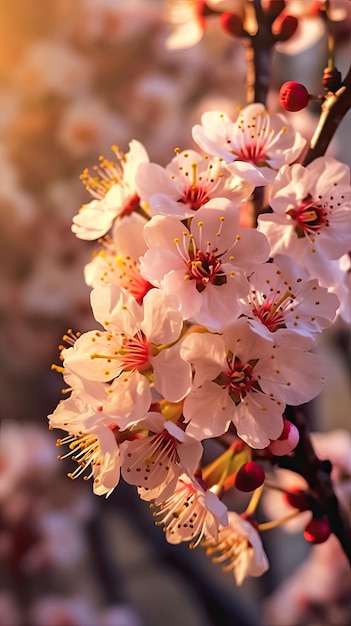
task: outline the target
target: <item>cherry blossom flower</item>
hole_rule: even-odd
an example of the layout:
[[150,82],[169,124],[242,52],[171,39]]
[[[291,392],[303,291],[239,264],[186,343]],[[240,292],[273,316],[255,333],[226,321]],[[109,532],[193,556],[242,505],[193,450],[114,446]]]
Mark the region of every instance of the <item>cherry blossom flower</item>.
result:
[[[142,377],[137,383],[131,378],[126,378],[123,382],[123,393],[121,393],[118,379],[113,380],[111,384],[105,382],[90,380],[77,375],[66,369],[64,373],[64,379],[69,386],[64,392],[72,392],[70,397],[60,401],[53,413],[48,416],[50,428],[60,428],[69,431],[73,426],[77,428],[89,428],[100,422],[107,426],[125,427],[134,422],[144,417],[149,407],[148,394],[145,394],[146,382]],[[72,348],[64,352],[67,356]]]
[[143,235],[145,220],[139,215],[135,213],[114,223],[111,238],[106,237],[102,242],[103,248],[93,256],[92,260],[85,266],[84,273],[87,285],[94,287],[104,284],[115,284],[125,288],[140,304],[147,291],[153,286],[140,275],[140,266],[139,257],[143,255],[147,248]]
[[278,253],[284,253],[297,259],[309,272],[312,277],[322,278],[330,259],[338,259],[349,251],[351,236],[351,200],[350,171],[348,166],[330,157],[320,157],[305,167],[299,164],[283,167],[277,177],[272,189],[271,204],[274,213],[258,216],[258,229],[268,235],[272,248],[272,257]]
[[316,279],[309,280],[308,272],[303,268],[299,267],[292,259],[284,255],[277,255],[274,263],[267,263],[260,266],[248,277],[250,290],[244,304],[243,313],[249,317],[251,326],[259,332],[274,333],[274,340],[277,344],[299,349],[310,349],[313,345],[315,337],[334,320],[338,304],[338,298],[324,287],[320,287]]
[[111,227],[115,219],[128,215],[139,207],[139,198],[135,185],[135,174],[140,164],[148,161],[148,156],[144,147],[139,141],[132,140],[129,145],[129,152],[124,154],[116,146],[112,148],[116,155],[117,162],[109,161],[101,156],[99,165],[95,167],[95,175],[91,177],[87,169],[81,176],[84,185],[94,198],[90,203],[82,206],[78,214],[73,219],[72,230],[79,239],[94,240],[103,236]]
[[107,382],[114,381],[114,389],[117,395],[122,397],[129,385],[143,398],[142,402],[149,406],[151,402],[151,385],[169,401],[179,401],[189,392],[191,381],[190,366],[180,357],[178,346],[168,347],[179,339],[183,320],[176,297],[167,295],[157,289],[150,290],[144,298],[142,306],[126,291],[115,285],[108,285],[95,288],[90,296],[94,317],[106,330],[89,331],[78,338],[73,347],[63,351],[64,366],[76,373],[91,380]]
[[217,111],[209,111],[204,113],[201,118],[201,125],[193,126],[193,139],[204,151],[224,159],[226,166],[230,173],[238,175],[256,185],[263,185],[273,182],[279,169],[284,165],[294,162],[304,148],[306,141],[300,134],[287,125],[283,117],[279,114],[269,114],[262,104],[255,103],[247,106],[239,111],[237,118],[233,123],[226,113]]
[[55,594],[44,595],[38,599],[30,606],[29,611],[31,622],[39,626],[62,626],[69,624],[72,626],[95,626],[98,622],[98,615],[94,606],[83,597],[75,596],[68,597]]
[[148,433],[125,443],[124,461],[122,467],[122,475],[125,481],[138,487],[139,494],[144,500],[165,499],[172,495],[174,488],[181,473],[190,473],[194,472],[202,456],[202,445],[196,440],[191,437],[174,423],[164,419],[160,413],[148,413],[144,420],[138,421],[138,430],[143,429]]
[[181,48],[191,47],[198,43],[202,38],[204,29],[204,17],[202,13],[204,6],[204,2],[197,0],[168,0],[167,7],[167,18],[173,30],[166,42],[166,47],[171,50]]
[[222,336],[209,334],[192,333],[184,339],[181,350],[182,357],[191,362],[195,370],[193,389],[184,401],[184,417],[188,424],[187,431],[195,437],[202,438],[218,436],[225,433],[232,421],[236,427],[238,436],[253,448],[264,448],[280,436],[283,428],[282,416],[286,403],[296,405],[309,401],[321,391],[324,382],[322,364],[316,355],[292,349],[275,347],[270,339],[259,335],[252,330],[247,318],[241,318],[225,329]]
[[164,168],[154,163],[145,163],[140,165],[136,178],[137,189],[143,201],[149,203],[154,214],[169,215],[182,219],[193,216],[196,211],[214,197],[226,197],[236,204],[248,198],[253,190],[254,185],[237,176],[230,176],[229,172],[225,169],[221,158],[210,158],[206,155],[202,156],[194,150],[180,152],[176,150],[176,157]]
[[216,542],[220,523],[224,526],[228,523],[227,508],[217,495],[203,486],[195,479],[183,473],[179,478],[173,494],[165,500],[157,499],[154,504],[159,508],[153,513],[154,517],[162,516],[161,521],[155,521],[156,525],[163,525],[166,538],[169,543],[176,544],[185,541],[191,541],[190,547],[196,547],[206,535]]
[[182,222],[173,217],[155,216],[144,227],[144,237],[150,249],[146,253],[141,259],[141,273],[148,280],[168,293],[177,295],[180,301],[184,319],[195,318],[198,323],[206,325],[210,330],[220,330],[238,315],[240,309],[238,298],[247,294],[247,285],[243,274],[255,268],[255,264],[268,260],[269,248],[265,239],[259,239],[256,229],[239,228],[239,214],[235,206],[226,199],[218,198],[210,201],[199,210],[187,231]]
[[201,545],[206,548],[206,553],[211,556],[214,563],[221,563],[223,571],[232,571],[236,581],[239,586],[243,583],[244,579],[250,576],[256,577],[262,575],[269,567],[268,560],[264,551],[260,537],[252,524],[241,516],[232,511],[228,511],[228,525],[223,527],[220,525],[217,542],[213,542],[213,540],[205,538]]
[[[77,462],[78,466],[73,472],[68,473],[69,478],[73,480],[82,475],[85,481],[93,477],[93,490],[96,495],[104,495],[108,496],[118,484],[120,476],[120,451],[112,428],[109,428],[102,424],[97,424],[84,432],[76,427],[69,426],[69,434],[65,437],[56,441],[58,446],[65,445],[69,445],[69,452],[64,455],[59,455],[60,460],[70,457]],[[90,473],[85,473],[90,469]]]

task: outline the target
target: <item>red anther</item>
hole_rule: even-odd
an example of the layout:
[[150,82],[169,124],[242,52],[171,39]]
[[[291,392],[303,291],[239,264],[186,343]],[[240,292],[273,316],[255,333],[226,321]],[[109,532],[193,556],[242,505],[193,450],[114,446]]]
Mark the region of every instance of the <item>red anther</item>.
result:
[[223,30],[228,34],[232,36],[237,36],[239,37],[245,35],[245,32],[243,28],[243,22],[240,16],[234,13],[225,12],[220,15],[220,23]]
[[329,537],[331,533],[330,525],[327,517],[313,518],[306,526],[304,532],[304,537],[307,542],[316,544],[325,542]]
[[265,474],[263,468],[255,462],[251,461],[241,466],[237,473],[235,477],[235,487],[241,491],[245,492],[249,492],[254,490],[261,486],[265,479]]
[[292,507],[301,511],[306,511],[311,509],[306,492],[299,488],[291,488],[290,490],[284,493],[283,497],[286,503]]
[[294,16],[284,14],[280,14],[277,19],[273,22],[272,27],[272,34],[275,35],[277,41],[286,41],[292,37],[296,31],[298,27],[298,19]]
[[295,112],[304,109],[307,105],[310,99],[310,96],[305,86],[297,82],[293,81],[288,81],[281,86],[280,91],[279,98],[281,106],[286,110],[291,112]]

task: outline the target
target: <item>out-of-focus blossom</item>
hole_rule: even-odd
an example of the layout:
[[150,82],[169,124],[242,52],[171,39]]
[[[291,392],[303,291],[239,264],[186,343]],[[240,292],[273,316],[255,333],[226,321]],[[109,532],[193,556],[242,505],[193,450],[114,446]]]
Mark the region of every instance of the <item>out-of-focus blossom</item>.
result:
[[68,626],[96,626],[98,623],[98,617],[96,609],[89,600],[84,597],[74,596],[66,596],[53,594],[51,595],[44,595],[31,605],[29,613],[32,623],[36,626]]
[[21,64],[15,69],[14,76],[15,84],[28,96],[36,97],[51,93],[65,97],[85,93],[91,79],[91,68],[87,60],[72,47],[60,40],[40,40],[31,46]]

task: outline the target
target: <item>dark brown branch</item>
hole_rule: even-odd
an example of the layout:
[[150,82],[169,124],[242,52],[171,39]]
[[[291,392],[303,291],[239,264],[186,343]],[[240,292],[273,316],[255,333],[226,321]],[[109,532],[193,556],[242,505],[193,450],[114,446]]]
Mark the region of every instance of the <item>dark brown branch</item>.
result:
[[338,500],[336,496],[330,474],[331,468],[331,463],[327,460],[320,460],[315,453],[310,437],[304,413],[301,407],[293,410],[291,416],[289,413],[289,419],[294,422],[300,433],[300,441],[294,451],[293,455],[284,457],[275,457],[277,461],[278,466],[296,472],[304,478],[309,486],[312,495],[328,518],[330,525],[332,531],[338,539],[351,565],[351,521],[340,507]]
[[339,90],[335,93],[328,94],[322,105],[320,118],[316,129],[310,143],[310,147],[303,161],[303,165],[307,165],[317,158],[324,155],[341,121],[351,107],[351,67]]

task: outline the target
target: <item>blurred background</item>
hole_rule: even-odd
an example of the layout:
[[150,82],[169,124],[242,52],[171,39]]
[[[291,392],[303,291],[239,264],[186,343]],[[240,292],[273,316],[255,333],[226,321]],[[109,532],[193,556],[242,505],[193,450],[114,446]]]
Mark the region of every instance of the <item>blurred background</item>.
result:
[[[168,546],[160,529],[154,527],[148,505],[139,501],[132,488],[123,484],[106,500],[92,495],[90,482],[68,480],[66,462],[57,462],[56,434],[47,430],[47,418],[61,398],[62,377],[51,370],[51,363],[59,363],[58,345],[67,329],[84,331],[95,327],[89,307],[89,288],[84,285],[83,266],[90,260],[94,245],[77,239],[70,231],[71,222],[79,207],[91,199],[78,178],[84,168],[97,163],[100,154],[110,158],[113,143],[126,151],[131,138],[143,142],[152,160],[164,165],[172,159],[174,147],[191,148],[191,128],[205,110],[219,108],[231,114],[238,104],[245,104],[246,63],[242,42],[221,33],[217,20],[210,20],[205,36],[193,49],[167,51],[165,44],[170,32],[161,0],[0,0],[0,403],[1,427],[0,477],[0,626],[179,626],[244,626],[347,625],[349,621],[351,578],[342,554],[333,539],[311,551],[298,533],[267,532],[267,553],[271,562],[271,570],[260,579],[247,580],[239,590],[230,574],[224,574],[200,550],[190,552],[187,546]],[[347,450],[351,403],[347,328],[340,322],[325,335],[319,349],[327,359],[331,377],[315,408],[312,429],[326,432],[337,429],[342,433],[333,448],[341,471],[351,473]],[[284,80],[300,80],[312,92],[318,92],[326,56],[326,35],[322,21],[315,17],[304,23],[294,40],[274,51],[269,107],[278,111],[277,91]],[[329,152],[350,165],[350,115],[346,116]],[[338,26],[338,67],[345,72],[350,58],[350,22],[344,19]],[[310,136],[316,121],[316,111],[310,109],[289,118],[304,135]]]

